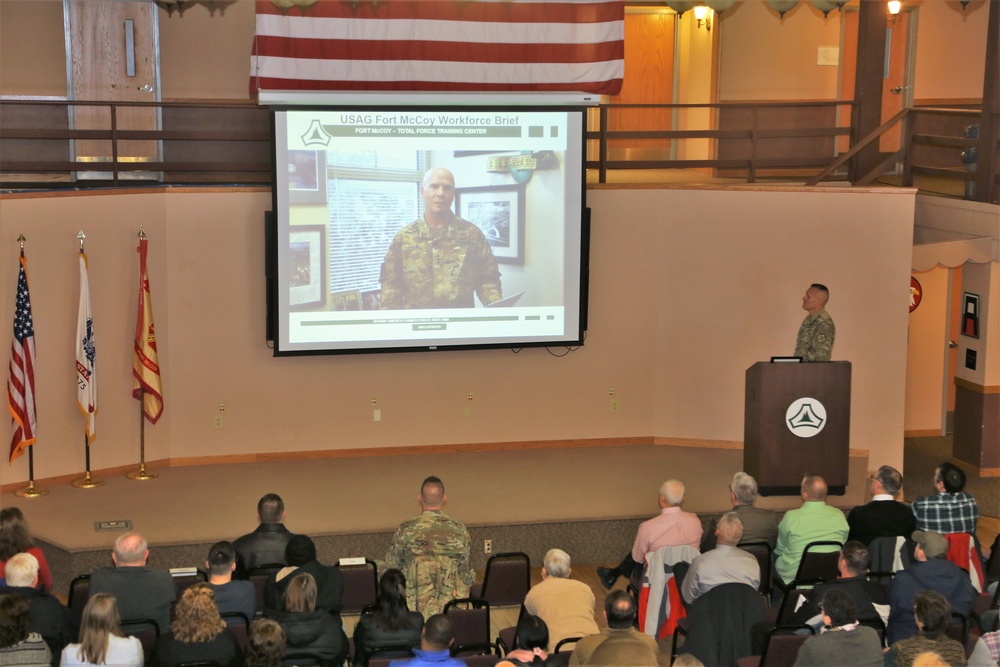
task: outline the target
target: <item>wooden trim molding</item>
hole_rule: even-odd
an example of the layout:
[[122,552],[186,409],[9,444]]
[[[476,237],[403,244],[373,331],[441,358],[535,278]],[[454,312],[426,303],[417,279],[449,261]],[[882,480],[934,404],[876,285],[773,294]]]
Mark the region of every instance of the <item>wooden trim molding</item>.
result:
[[955,376],[954,382],[957,387],[960,387],[973,392],[984,394],[1000,394],[1000,385],[994,385],[984,386]]
[[944,435],[941,428],[937,429],[911,430],[904,431],[904,437],[909,438],[939,437]]
[[[406,456],[501,451],[520,451],[544,449],[568,449],[586,447],[670,446],[736,450],[743,450],[743,441],[732,441],[643,436],[631,437],[478,443],[400,447],[250,453],[242,454],[169,458],[145,462],[149,470],[180,467],[242,463],[253,463],[300,460],[305,461],[338,458],[350,458],[388,456]],[[82,472],[34,480],[37,487],[64,485],[82,477]],[[92,476],[97,479],[122,475],[138,467],[138,463],[92,471]],[[9,493],[27,486],[27,481],[0,485],[0,493]],[[869,450],[850,449],[850,458],[869,458]]]

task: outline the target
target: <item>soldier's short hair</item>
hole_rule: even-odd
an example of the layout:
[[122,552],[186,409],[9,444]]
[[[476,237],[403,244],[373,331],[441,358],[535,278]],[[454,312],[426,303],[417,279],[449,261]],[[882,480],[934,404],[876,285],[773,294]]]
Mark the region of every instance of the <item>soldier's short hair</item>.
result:
[[215,575],[224,575],[232,572],[232,565],[235,561],[236,557],[235,551],[233,545],[227,541],[220,541],[213,545],[210,549],[208,557],[208,562],[210,574]]
[[886,465],[880,467],[873,477],[878,480],[887,494],[894,495],[899,491],[903,484],[903,478],[900,472],[895,468]]
[[745,472],[738,472],[734,475],[730,488],[737,501],[742,505],[753,505],[758,496],[758,485],[755,479]]
[[810,289],[815,289],[821,293],[824,298],[824,302],[829,299],[829,290],[827,286],[823,284],[818,283],[814,283],[810,285]]
[[569,554],[562,550],[557,548],[552,548],[546,553],[543,560],[543,565],[548,575],[557,578],[566,578],[570,575],[571,559]]
[[605,612],[609,628],[617,629],[631,628],[636,615],[637,608],[634,598],[626,591],[621,589],[617,589],[610,592],[605,599]]
[[429,476],[423,482],[421,486],[421,497],[425,504],[434,505],[440,504],[443,500],[445,493],[445,489],[444,484],[441,479],[435,476]]
[[268,493],[259,500],[257,507],[257,513],[262,523],[277,523],[281,522],[285,509],[283,501],[279,495],[272,493]]
[[451,646],[454,639],[454,628],[450,620],[443,614],[434,614],[427,619],[424,625],[423,634],[426,641],[440,650],[444,650]]

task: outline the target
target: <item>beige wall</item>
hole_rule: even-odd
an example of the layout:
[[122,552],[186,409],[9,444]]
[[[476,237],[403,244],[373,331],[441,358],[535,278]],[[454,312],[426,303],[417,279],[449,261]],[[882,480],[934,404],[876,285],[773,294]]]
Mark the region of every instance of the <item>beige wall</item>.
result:
[[[138,403],[131,398],[131,342],[134,331],[137,268],[136,235],[141,223],[150,239],[150,276],[166,403],[164,418],[146,429],[147,459],[188,459],[272,452],[533,441],[648,437],[741,441],[744,372],[753,362],[790,351],[801,319],[800,298],[806,284],[822,278],[832,289],[830,308],[839,329],[835,358],[854,362],[852,447],[872,450],[873,461],[901,466],[905,377],[906,307],[914,194],[906,190],[593,190],[587,194],[594,217],[589,331],[585,346],[561,358],[541,349],[425,353],[273,358],[264,341],[262,212],[271,207],[268,193],[162,192],[0,199],[0,317],[12,317],[17,233],[25,233],[39,358],[37,373],[39,427],[34,476],[40,479],[84,470],[81,429],[72,379],[77,296],[76,233],[82,228],[87,235],[96,336],[100,409],[92,461],[94,470],[136,462],[139,443]],[[26,480],[26,456],[0,468],[0,484]],[[227,403],[223,429],[212,428],[218,402]],[[610,413],[607,392],[613,386],[622,405],[619,414]],[[373,423],[369,398],[378,395],[383,421]],[[0,350],[10,350],[10,327],[0,327]],[[462,416],[469,390],[477,396],[471,417]],[[10,424],[4,420],[0,441],[10,442]]]
[[947,349],[947,333],[950,281],[949,269],[939,266],[929,271],[914,272],[913,276],[920,282],[922,289],[922,299],[917,309],[910,313],[907,351],[906,410],[905,431],[912,431],[941,433],[943,426]]
[[61,0],[2,0],[0,4],[0,95],[66,96],[67,92],[65,49],[63,23],[63,5]]
[[915,4],[919,24],[914,74],[914,100],[925,100],[982,98],[986,53],[986,38],[989,8],[987,0],[971,0],[964,11],[959,2],[949,2],[938,0],[924,0]]

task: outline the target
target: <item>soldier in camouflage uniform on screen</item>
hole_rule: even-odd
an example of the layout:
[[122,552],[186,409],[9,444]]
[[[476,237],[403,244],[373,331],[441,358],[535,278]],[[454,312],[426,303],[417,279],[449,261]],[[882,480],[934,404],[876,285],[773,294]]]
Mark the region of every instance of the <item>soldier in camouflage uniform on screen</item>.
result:
[[831,317],[825,310],[825,306],[829,298],[829,292],[827,286],[817,283],[810,286],[803,298],[802,308],[809,313],[800,327],[798,334],[794,355],[801,357],[806,362],[830,361],[835,337],[835,326]]
[[443,611],[445,603],[453,599],[468,596],[470,587],[476,579],[471,564],[471,547],[468,531],[462,523],[444,514],[442,508],[447,499],[442,480],[432,476],[424,480],[418,500],[423,510],[422,514],[401,524],[393,537],[385,559],[385,568],[398,568],[405,574],[407,585],[407,604],[410,609],[421,612],[425,618]]
[[444,308],[470,308],[474,306],[473,294],[477,295],[484,306],[502,299],[500,273],[491,248],[483,233],[477,226],[454,215],[451,210],[455,195],[455,181],[451,171],[440,167],[431,169],[425,174],[420,190],[425,208],[424,217],[404,227],[396,234],[383,262],[380,279],[382,287],[381,309]]

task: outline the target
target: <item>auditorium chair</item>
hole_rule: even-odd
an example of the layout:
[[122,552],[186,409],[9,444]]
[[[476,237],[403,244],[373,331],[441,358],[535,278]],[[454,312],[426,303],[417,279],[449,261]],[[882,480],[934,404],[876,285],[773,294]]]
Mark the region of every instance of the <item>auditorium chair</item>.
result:
[[151,656],[159,638],[160,634],[160,629],[158,623],[153,619],[131,619],[126,621],[122,621],[120,625],[122,632],[125,636],[132,636],[138,638],[141,644],[145,656]]
[[245,652],[248,641],[250,620],[241,612],[227,612],[220,615],[230,629],[234,634],[242,650]]
[[766,602],[770,605],[772,583],[773,551],[771,545],[767,542],[751,542],[753,543],[740,544],[739,548],[753,555],[757,560],[760,567],[760,585],[758,589],[761,594],[765,597]]
[[520,552],[506,552],[492,555],[487,562],[482,584],[474,584],[470,590],[470,597],[484,599],[494,606],[514,606],[522,604],[530,588],[530,560],[526,553]]
[[89,598],[91,574],[82,574],[73,578],[70,586],[67,605],[74,614],[78,621],[82,619],[84,609]]
[[[785,592],[792,587],[810,583],[817,583],[836,580],[839,575],[838,565],[840,548],[844,547],[842,543],[835,541],[816,541],[808,543],[804,550],[793,582],[778,585]],[[836,550],[820,552],[813,549],[833,546]]]
[[391,661],[406,659],[413,657],[412,647],[408,645],[399,645],[397,646],[389,646],[374,648],[370,652],[368,661],[365,664],[369,667],[387,667]]
[[376,562],[366,558],[363,565],[345,565],[340,561],[334,566],[341,572],[344,586],[343,590],[341,614],[350,615],[359,614],[368,606],[376,603],[378,591],[378,571]]
[[448,602],[444,608],[444,613],[454,627],[454,641],[451,651],[452,656],[463,658],[469,655],[479,655],[491,653],[499,657],[500,653],[499,645],[491,641],[490,618],[490,603],[483,599],[471,598],[459,598]]
[[523,604],[520,607],[517,623],[513,626],[500,630],[497,639],[497,644],[501,650],[502,655],[506,655],[511,651],[517,648],[516,643],[516,633],[517,627],[520,623],[522,618],[527,614],[527,611]]
[[272,574],[275,574],[286,566],[279,563],[259,564],[248,571],[248,580],[254,585],[256,601],[256,611],[255,618],[261,617],[265,608],[265,591],[267,582]]
[[[792,667],[796,661],[799,649],[804,642],[815,633],[814,629],[807,625],[790,625],[788,626],[778,626],[772,629],[768,635],[766,643],[761,656],[747,656],[737,659],[736,663],[737,667]],[[795,631],[801,631],[798,635]]]
[[554,663],[562,667],[568,667],[574,650],[561,651],[563,647],[576,644],[583,637],[571,637],[560,640],[556,645],[553,652],[550,657]]

